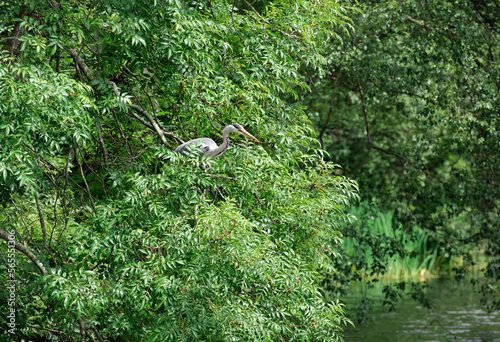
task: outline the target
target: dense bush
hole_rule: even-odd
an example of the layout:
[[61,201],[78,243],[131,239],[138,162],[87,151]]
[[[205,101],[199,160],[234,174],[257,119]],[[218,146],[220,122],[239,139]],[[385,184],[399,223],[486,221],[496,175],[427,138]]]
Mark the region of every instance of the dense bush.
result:
[[[308,88],[297,71],[302,64],[319,69],[324,61],[321,50],[333,34],[332,26],[343,25],[345,9],[334,1],[276,1],[254,8],[249,2],[173,1],[28,1],[0,2],[0,112],[1,238],[8,240],[7,232],[16,231],[16,338],[74,340],[155,340],[162,341],[271,340],[341,340],[339,326],[345,319],[341,304],[324,302],[320,293],[321,271],[331,271],[339,237],[337,224],[346,218],[345,208],[356,195],[356,183],[338,175],[338,166],[325,161],[303,107],[282,101],[281,96],[297,87]],[[186,140],[202,136],[213,137],[232,121],[247,126],[264,143],[255,146],[237,138],[229,151],[217,160],[178,156],[170,149]],[[2,284],[7,284],[8,264],[0,263]],[[1,290],[1,308],[8,308],[8,292]],[[0,325],[7,329],[7,312],[2,310]],[[13,337],[6,329],[2,329],[2,338]]]

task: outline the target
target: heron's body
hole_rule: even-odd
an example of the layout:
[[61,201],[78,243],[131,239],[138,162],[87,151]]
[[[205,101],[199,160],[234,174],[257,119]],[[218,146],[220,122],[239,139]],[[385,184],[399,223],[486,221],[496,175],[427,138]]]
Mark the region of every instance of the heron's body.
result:
[[195,148],[199,148],[200,153],[207,157],[215,158],[220,156],[228,149],[229,145],[229,134],[232,132],[240,133],[245,135],[258,142],[259,142],[256,138],[246,131],[241,125],[237,124],[229,124],[223,131],[223,142],[219,147],[211,138],[200,138],[189,141],[177,147],[175,151],[185,155],[188,154],[191,149]]

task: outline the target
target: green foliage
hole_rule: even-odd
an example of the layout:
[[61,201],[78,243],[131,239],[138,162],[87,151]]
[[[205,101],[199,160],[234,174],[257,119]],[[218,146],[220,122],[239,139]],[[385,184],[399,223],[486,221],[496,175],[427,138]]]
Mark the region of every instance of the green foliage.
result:
[[[359,181],[362,198],[368,201],[376,200],[383,212],[395,209],[395,216],[407,231],[424,229],[442,247],[441,252],[461,257],[468,266],[475,266],[469,251],[480,251],[490,256],[490,264],[482,272],[493,281],[489,285],[497,291],[499,247],[498,240],[499,194],[498,179],[500,164],[498,151],[499,141],[499,44],[499,6],[495,1],[462,1],[366,1],[359,4],[360,11],[352,15],[354,30],[347,34],[339,30],[344,45],[332,44],[326,57],[328,61],[324,74],[307,70],[312,91],[299,96],[310,109],[322,145],[330,154],[332,161],[343,164],[344,174]],[[368,241],[362,248],[375,248],[376,243]]]
[[[309,167],[299,172],[293,171],[284,164],[273,160],[261,152],[234,156],[212,163],[210,171],[205,172],[195,166],[187,166],[174,155],[158,175],[128,175],[124,183],[125,195],[106,201],[98,210],[95,217],[80,225],[73,248],[68,257],[93,272],[83,275],[79,268],[65,276],[51,275],[47,278],[54,299],[65,309],[73,307],[106,324],[105,334],[133,338],[150,335],[159,340],[195,340],[208,337],[225,340],[272,340],[280,336],[296,339],[330,339],[338,330],[340,305],[325,304],[318,295],[318,267],[329,265],[326,256],[335,253],[328,242],[336,233],[334,227],[347,194],[337,189],[344,181],[324,173],[327,169]],[[249,156],[252,162],[244,165]]]
[[[350,201],[356,197],[357,183],[338,175],[339,166],[325,161],[303,106],[282,101],[283,94],[295,95],[295,88],[308,89],[298,70],[303,64],[318,70],[324,62],[323,43],[335,37],[332,28],[344,24],[346,10],[334,1],[274,1],[253,9],[251,3],[155,1],[122,2],[116,0],[64,2],[30,0],[17,2],[0,2],[0,130],[0,168],[2,199],[1,226],[16,231],[16,240],[28,248],[47,270],[36,268],[26,254],[17,253],[16,277],[19,285],[16,296],[16,338],[35,339],[93,340],[222,341],[229,340],[270,341],[281,340],[342,341],[340,325],[348,321],[339,302],[325,303],[319,290],[323,272],[333,272],[340,237],[337,231]],[[227,153],[215,160],[181,157],[169,149],[184,140],[216,134],[231,121],[247,125],[264,144],[258,146],[237,141]],[[7,295],[0,293],[1,308],[6,307]],[[1,313],[0,324],[6,328],[5,314]]]
[[47,65],[40,66],[16,64],[5,64],[0,67],[0,90],[4,96],[0,108],[2,114],[0,126],[2,133],[0,137],[0,174],[3,178],[4,184],[15,192],[21,189],[31,191],[38,188],[37,181],[42,175],[41,171],[37,166],[36,160],[41,160],[59,167],[65,164],[65,160],[61,156],[62,151],[69,145],[83,144],[90,139],[90,129],[92,120],[89,111],[92,107],[92,100],[89,96],[90,87],[80,83],[64,74],[56,73]]
[[400,223],[395,222],[393,211],[383,213],[372,209],[377,204],[371,204],[371,208],[364,201],[359,207],[353,208],[352,213],[359,219],[356,223],[343,230],[345,238],[342,247],[342,254],[346,254],[342,260],[348,260],[348,264],[355,269],[354,278],[366,278],[375,277],[391,279],[423,279],[430,274],[436,275],[446,258],[446,253],[440,249],[438,239],[430,232],[417,227],[411,230],[405,230]]

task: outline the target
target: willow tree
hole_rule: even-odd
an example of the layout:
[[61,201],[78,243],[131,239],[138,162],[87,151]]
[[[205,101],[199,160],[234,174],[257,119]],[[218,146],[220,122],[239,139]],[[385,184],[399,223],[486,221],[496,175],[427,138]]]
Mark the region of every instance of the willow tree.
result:
[[[303,65],[321,69],[323,43],[332,39],[332,28],[345,26],[344,9],[335,1],[276,1],[257,7],[248,2],[174,1],[46,1],[1,2],[0,116],[1,236],[5,241],[14,230],[16,242],[16,338],[57,338],[67,340],[273,340],[341,340],[340,325],[345,319],[341,305],[323,302],[319,285],[321,270],[331,270],[339,235],[335,227],[346,218],[343,209],[355,194],[356,184],[337,175],[338,166],[325,161],[303,107],[282,101],[282,94],[293,94],[294,87],[308,88],[297,71]],[[210,160],[176,155],[171,149],[186,140],[202,136],[217,137],[223,127],[232,121],[243,125],[264,143],[257,145],[238,138],[221,158]],[[0,264],[3,285],[12,265]],[[2,284],[1,308],[8,308],[6,294]],[[0,323],[6,327],[7,312],[2,311]],[[1,244],[2,255],[8,244]]]

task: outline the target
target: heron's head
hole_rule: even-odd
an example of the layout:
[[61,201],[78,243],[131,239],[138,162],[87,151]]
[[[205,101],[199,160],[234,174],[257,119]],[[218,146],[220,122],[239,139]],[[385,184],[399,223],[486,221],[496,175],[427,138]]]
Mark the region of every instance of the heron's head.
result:
[[236,123],[234,123],[228,126],[229,127],[230,127],[232,132],[234,132],[242,134],[248,137],[257,142],[261,142],[260,141],[244,129],[243,126],[240,125]]

